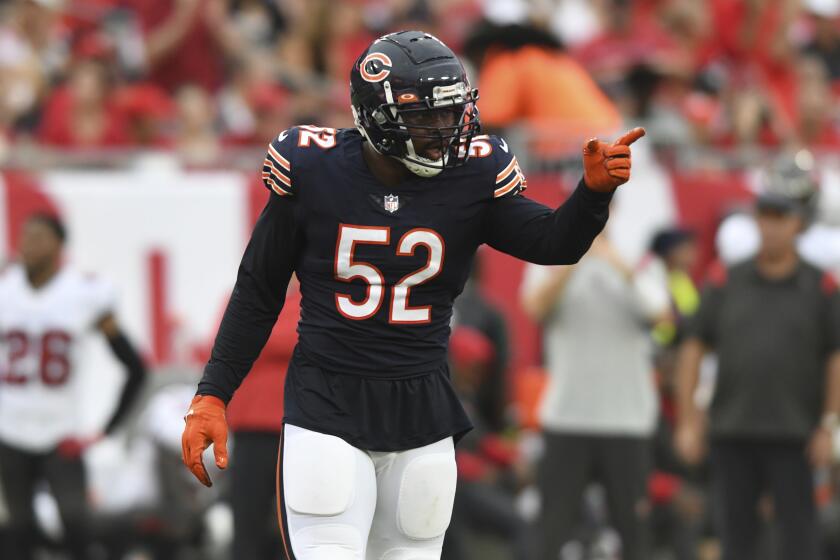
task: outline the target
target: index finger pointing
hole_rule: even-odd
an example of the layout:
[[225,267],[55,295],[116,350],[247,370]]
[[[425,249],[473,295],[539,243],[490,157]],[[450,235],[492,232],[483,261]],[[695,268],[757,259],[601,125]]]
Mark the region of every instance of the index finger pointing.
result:
[[614,145],[622,145],[629,146],[637,140],[645,135],[646,133],[645,129],[641,127],[636,127],[625,134],[614,142]]

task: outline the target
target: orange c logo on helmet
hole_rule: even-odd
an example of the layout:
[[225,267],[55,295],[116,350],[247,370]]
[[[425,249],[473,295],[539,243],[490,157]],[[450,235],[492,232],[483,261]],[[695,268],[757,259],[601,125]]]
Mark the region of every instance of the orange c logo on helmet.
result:
[[392,61],[386,54],[375,52],[367,55],[360,63],[360,72],[363,79],[369,82],[379,82],[383,80],[390,74],[390,70],[392,66]]

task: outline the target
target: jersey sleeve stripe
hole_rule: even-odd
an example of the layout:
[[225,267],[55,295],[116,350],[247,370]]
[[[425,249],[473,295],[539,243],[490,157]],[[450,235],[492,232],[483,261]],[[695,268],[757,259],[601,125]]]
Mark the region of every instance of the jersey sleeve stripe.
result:
[[278,181],[282,183],[288,187],[292,186],[290,181],[282,175],[278,175],[264,170],[263,173],[263,177],[267,177],[273,180]]
[[270,173],[272,177],[282,182],[291,188],[291,179],[287,177],[285,173],[275,167],[272,163],[268,157],[264,162],[264,170]]
[[497,175],[496,179],[496,183],[499,184],[503,182],[517,165],[517,161],[515,155],[507,166],[499,173]]
[[[291,184],[287,180],[281,176],[275,175],[269,172],[263,172],[263,179],[270,179],[277,184],[277,182],[284,184],[287,187],[291,188]],[[287,189],[282,189],[285,190]]]
[[268,153],[267,158],[271,158],[276,163],[288,171],[290,171],[290,165],[289,161],[285,158],[270,144],[268,148]]
[[494,198],[498,198],[505,195],[513,190],[518,186],[523,183],[523,178],[521,175],[517,174],[514,179],[504,186],[499,188],[494,191]]
[[512,172],[508,173],[504,180],[497,182],[496,192],[504,190],[513,182],[518,180],[522,182],[523,188],[526,184],[526,179],[520,168],[516,164]]
[[271,189],[279,195],[284,196],[291,195],[291,193],[278,186],[273,180],[269,174],[264,172],[262,177],[264,182],[271,187]]

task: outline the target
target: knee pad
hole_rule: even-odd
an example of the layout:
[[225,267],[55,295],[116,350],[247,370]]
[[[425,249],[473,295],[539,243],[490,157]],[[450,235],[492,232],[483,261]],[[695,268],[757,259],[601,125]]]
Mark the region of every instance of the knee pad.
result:
[[321,516],[336,516],[347,510],[352,503],[355,495],[354,486],[356,475],[356,459],[353,448],[338,437],[310,432],[296,437],[285,446],[283,457],[283,479],[284,499],[287,507],[299,514]]
[[297,531],[293,538],[293,545],[295,557],[299,560],[364,560],[362,554],[363,546],[361,534],[356,528],[348,525],[332,524],[321,524],[308,526]]
[[[457,467],[452,453],[435,453],[414,458],[405,469],[400,486],[397,511],[397,526],[401,533],[410,539],[419,540],[433,539],[444,534],[450,523],[456,489]],[[422,551],[417,551],[409,558],[422,560]],[[410,556],[398,556],[406,559]]]

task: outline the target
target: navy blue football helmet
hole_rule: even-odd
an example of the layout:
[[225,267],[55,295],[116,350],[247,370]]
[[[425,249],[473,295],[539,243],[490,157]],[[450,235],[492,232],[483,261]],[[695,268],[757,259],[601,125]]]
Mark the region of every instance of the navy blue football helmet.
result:
[[477,107],[478,90],[471,88],[463,67],[453,52],[435,36],[419,31],[402,31],[383,36],[372,43],[357,60],[351,71],[351,103],[356,126],[377,152],[398,159],[412,172],[423,177],[433,177],[446,168],[461,165],[468,160],[470,140],[481,130]]

